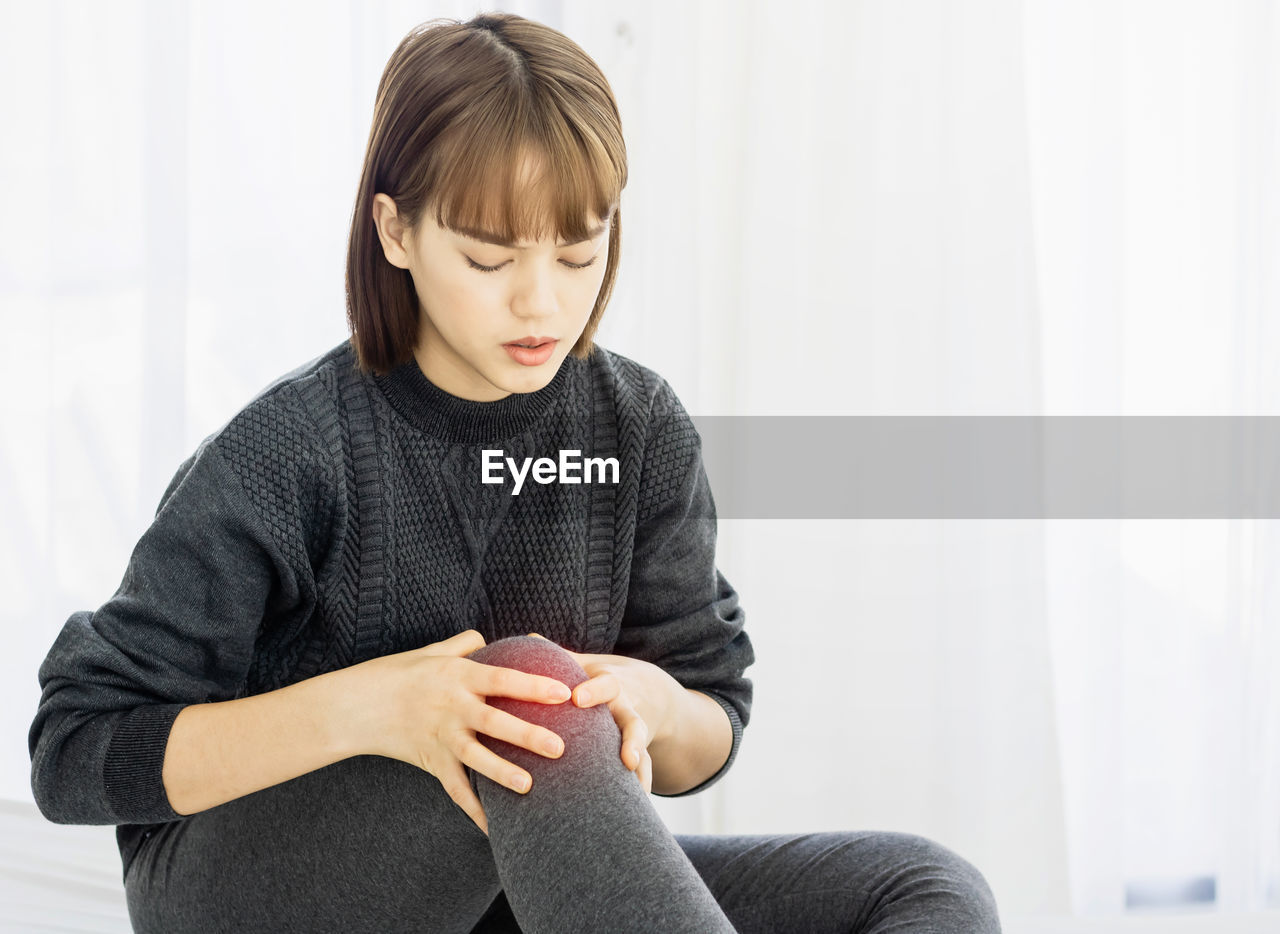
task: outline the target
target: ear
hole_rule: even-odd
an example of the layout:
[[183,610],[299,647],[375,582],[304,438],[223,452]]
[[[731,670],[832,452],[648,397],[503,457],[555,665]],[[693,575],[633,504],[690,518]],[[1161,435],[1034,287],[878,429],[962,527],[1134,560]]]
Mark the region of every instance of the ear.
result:
[[394,201],[386,194],[378,193],[374,195],[373,208],[373,219],[386,259],[395,267],[409,269],[409,252],[412,248],[411,231],[400,221]]

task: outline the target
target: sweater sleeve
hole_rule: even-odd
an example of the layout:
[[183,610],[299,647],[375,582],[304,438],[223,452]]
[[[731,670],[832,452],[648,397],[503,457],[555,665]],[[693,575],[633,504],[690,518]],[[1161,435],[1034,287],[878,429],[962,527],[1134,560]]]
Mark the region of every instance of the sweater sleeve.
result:
[[719,781],[736,758],[752,703],[752,683],[743,673],[755,661],[738,595],[715,565],[717,523],[714,502],[701,457],[701,443],[697,429],[665,381],[660,384],[653,431],[645,449],[627,605],[615,652],[659,665],[685,687],[707,694],[723,708],[734,732],[730,754],[722,767],[702,784],[672,797],[696,793]]
[[243,692],[263,620],[303,613],[315,590],[295,547],[280,544],[284,524],[263,512],[289,514],[288,499],[298,497],[304,472],[290,455],[287,432],[253,432],[274,402],[261,399],[198,450],[177,472],[152,522],[135,547],[118,592],[95,612],[75,612],[65,623],[38,671],[42,695],[28,736],[33,794],[43,814],[53,822],[92,824],[153,823],[181,819],[170,805],[161,779],[164,755],[172,723],[186,705],[232,699]]

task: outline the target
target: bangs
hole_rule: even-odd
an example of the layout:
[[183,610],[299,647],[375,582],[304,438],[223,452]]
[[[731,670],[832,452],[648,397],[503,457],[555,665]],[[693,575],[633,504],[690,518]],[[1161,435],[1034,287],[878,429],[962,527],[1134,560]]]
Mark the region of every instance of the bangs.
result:
[[479,109],[475,121],[462,121],[437,141],[427,169],[426,192],[439,224],[452,230],[481,231],[489,238],[511,245],[554,237],[557,242],[578,242],[595,233],[598,223],[611,219],[625,182],[623,164],[590,129],[571,125],[555,106],[530,110],[519,92],[495,97],[494,106]]

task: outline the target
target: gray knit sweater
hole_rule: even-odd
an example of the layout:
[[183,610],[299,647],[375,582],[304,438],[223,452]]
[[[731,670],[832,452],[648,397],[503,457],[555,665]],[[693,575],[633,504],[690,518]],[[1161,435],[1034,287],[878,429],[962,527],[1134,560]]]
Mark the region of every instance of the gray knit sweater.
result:
[[[77,612],[66,622],[38,672],[43,694],[29,735],[34,798],[47,818],[60,823],[114,824],[126,863],[149,824],[182,819],[167,801],[160,773],[171,724],[183,706],[257,694],[382,655],[407,651],[475,627],[489,641],[534,630],[576,652],[624,654],[658,664],[684,686],[706,692],[723,706],[733,727],[733,749],[723,769],[693,792],[718,780],[736,756],[751,704],[751,682],[742,675],[754,658],[736,593],[714,566],[716,518],[695,428],[668,384],[649,369],[600,348],[586,360],[569,357],[544,389],[485,404],[458,399],[431,385],[413,360],[380,378],[360,373],[347,343],[273,383],[182,464],[130,560],[118,592],[95,612]],[[499,450],[515,464],[568,451],[617,460],[618,473],[567,474],[595,482],[541,483],[530,469],[518,494],[511,469],[488,472],[501,483],[483,483],[484,450]]]

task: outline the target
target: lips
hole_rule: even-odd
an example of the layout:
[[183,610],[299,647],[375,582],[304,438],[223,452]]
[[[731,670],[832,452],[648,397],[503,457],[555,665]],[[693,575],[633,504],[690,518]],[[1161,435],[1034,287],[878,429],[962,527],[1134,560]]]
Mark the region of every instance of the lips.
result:
[[539,366],[547,362],[554,356],[558,343],[558,339],[530,336],[525,338],[502,345],[505,351],[511,359],[522,366],[529,367]]

